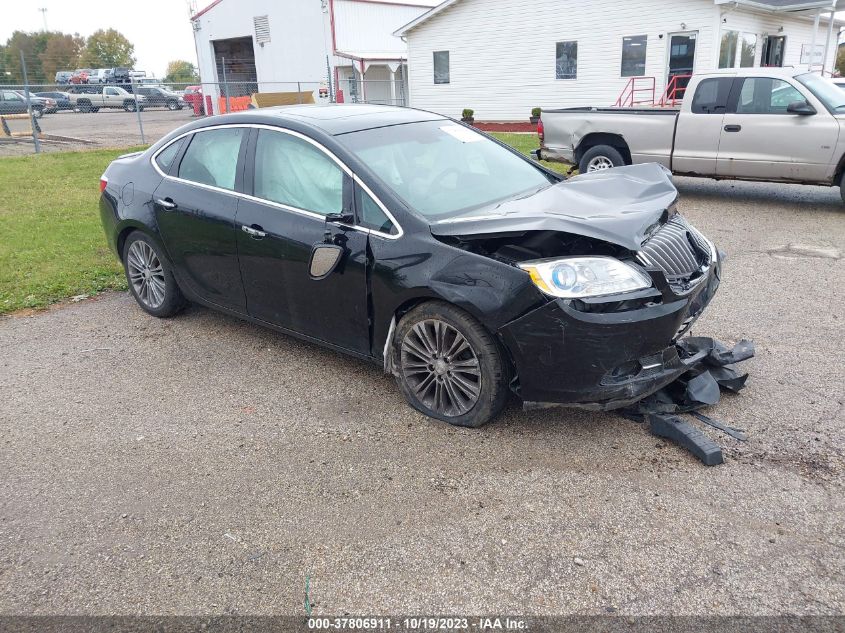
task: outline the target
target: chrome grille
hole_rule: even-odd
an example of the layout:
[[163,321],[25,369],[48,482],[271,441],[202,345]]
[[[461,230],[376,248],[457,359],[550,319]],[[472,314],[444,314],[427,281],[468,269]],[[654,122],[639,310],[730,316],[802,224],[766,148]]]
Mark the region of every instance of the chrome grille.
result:
[[663,271],[671,282],[677,279],[690,277],[710,264],[710,247],[706,239],[680,216],[675,215],[654,233],[643,245],[637,256],[638,261],[648,267],[656,267]]

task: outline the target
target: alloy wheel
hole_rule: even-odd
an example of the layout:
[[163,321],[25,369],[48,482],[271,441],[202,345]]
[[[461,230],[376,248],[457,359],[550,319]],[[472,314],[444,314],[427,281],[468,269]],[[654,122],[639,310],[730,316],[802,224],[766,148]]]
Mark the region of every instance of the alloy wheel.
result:
[[404,379],[417,399],[429,409],[445,416],[456,417],[465,414],[475,406],[481,394],[481,373],[480,364],[475,352],[465,337],[456,329],[447,323],[437,319],[428,319],[415,324],[404,337],[401,348],[401,366]]
[[604,170],[609,169],[614,167],[613,163],[608,157],[604,156],[597,156],[589,161],[588,165],[587,172],[591,172]]
[[166,292],[166,283],[161,262],[152,247],[143,240],[137,240],[130,245],[127,256],[127,270],[130,282],[137,297],[145,306],[151,309],[157,309],[164,303]]

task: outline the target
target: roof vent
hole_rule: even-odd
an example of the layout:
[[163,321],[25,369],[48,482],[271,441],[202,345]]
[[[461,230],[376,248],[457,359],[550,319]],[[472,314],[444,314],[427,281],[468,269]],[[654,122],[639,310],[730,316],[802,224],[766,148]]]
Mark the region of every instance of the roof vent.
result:
[[269,22],[269,15],[264,15],[262,16],[256,16],[253,18],[254,24],[255,39],[258,44],[263,46],[266,43],[271,41]]

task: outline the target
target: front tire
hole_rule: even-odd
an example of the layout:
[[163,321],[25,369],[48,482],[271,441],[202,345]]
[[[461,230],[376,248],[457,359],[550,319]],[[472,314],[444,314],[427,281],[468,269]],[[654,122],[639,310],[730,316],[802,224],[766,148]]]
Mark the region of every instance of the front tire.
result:
[[579,172],[583,174],[598,171],[602,171],[608,169],[625,165],[625,160],[621,153],[613,147],[608,145],[598,145],[586,151],[579,162]]
[[404,316],[397,326],[393,345],[394,365],[397,369],[397,384],[410,405],[425,415],[458,426],[477,428],[489,422],[501,412],[509,396],[508,384],[510,376],[510,369],[496,341],[486,329],[469,314],[445,302],[431,301],[417,307]]
[[183,309],[187,302],[174,278],[170,263],[159,251],[159,247],[144,233],[137,231],[130,234],[124,245],[123,254],[123,264],[130,292],[140,307],[148,313],[159,318],[167,318],[173,316]]
[[166,105],[168,110],[173,111],[180,109],[178,103],[175,101],[168,101]]
[[126,102],[124,105],[124,110],[127,112],[134,112],[136,108],[136,104],[133,102]]

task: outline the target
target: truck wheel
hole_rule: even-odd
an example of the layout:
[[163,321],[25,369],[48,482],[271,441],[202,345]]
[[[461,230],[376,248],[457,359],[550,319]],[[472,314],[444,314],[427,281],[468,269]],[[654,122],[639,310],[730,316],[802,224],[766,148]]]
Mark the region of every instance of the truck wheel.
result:
[[171,100],[167,102],[167,109],[171,111],[175,111],[179,109],[180,109],[178,103],[178,102]]
[[840,184],[840,194],[844,204],[845,202],[845,178]]
[[131,101],[128,101],[124,103],[124,110],[128,112],[134,112],[136,107],[135,102]]
[[79,111],[83,113],[87,113],[92,111],[91,104],[90,102],[86,101],[80,101],[82,102],[78,102],[77,107]]
[[579,163],[579,169],[580,173],[586,173],[604,170],[625,165],[625,160],[619,151],[608,145],[598,145],[587,150],[582,157]]
[[32,114],[34,118],[39,119],[43,116],[44,112],[44,109],[40,108],[32,108]]
[[90,112],[95,113],[99,112],[100,108],[98,107],[92,107],[90,110]]

